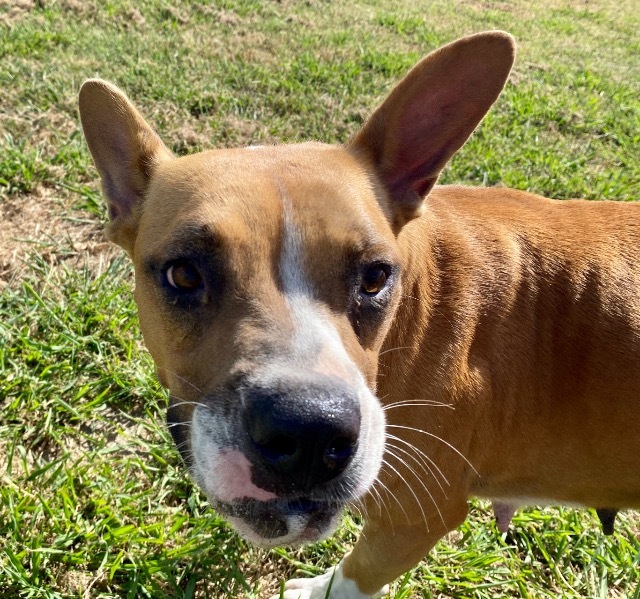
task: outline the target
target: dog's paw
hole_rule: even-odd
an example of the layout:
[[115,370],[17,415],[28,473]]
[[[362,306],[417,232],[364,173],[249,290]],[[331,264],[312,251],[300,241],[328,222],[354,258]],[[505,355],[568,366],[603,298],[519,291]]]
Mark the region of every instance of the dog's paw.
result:
[[378,599],[389,593],[388,585],[372,596],[361,593],[358,589],[356,583],[352,580],[344,577],[342,573],[342,561],[338,566],[330,569],[324,574],[311,578],[293,579],[286,582],[284,592],[271,598],[272,599],[314,599]]

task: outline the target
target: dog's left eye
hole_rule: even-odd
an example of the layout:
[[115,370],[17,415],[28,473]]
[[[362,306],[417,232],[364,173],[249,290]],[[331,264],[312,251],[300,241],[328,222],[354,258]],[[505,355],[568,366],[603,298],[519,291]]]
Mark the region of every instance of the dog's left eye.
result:
[[184,292],[192,292],[202,287],[203,283],[203,278],[199,271],[194,265],[187,261],[177,261],[169,266],[165,273],[166,280],[169,285],[175,289]]
[[389,269],[387,266],[380,264],[375,264],[377,265],[370,266],[363,272],[361,283],[361,292],[369,296],[373,296],[378,294],[383,290],[386,285],[389,274]]

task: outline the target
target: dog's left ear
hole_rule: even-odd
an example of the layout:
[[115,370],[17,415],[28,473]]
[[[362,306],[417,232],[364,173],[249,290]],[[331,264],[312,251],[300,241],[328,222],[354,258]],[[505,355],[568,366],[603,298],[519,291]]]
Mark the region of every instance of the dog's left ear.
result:
[[391,200],[392,224],[396,232],[409,220],[420,214],[423,201],[435,183],[441,170],[454,153],[463,145],[500,93],[507,79],[515,57],[515,43],[513,37],[504,32],[494,31],[474,35],[458,40],[431,53],[414,67],[396,87],[360,130],[348,143],[347,148],[372,163],[388,192]]

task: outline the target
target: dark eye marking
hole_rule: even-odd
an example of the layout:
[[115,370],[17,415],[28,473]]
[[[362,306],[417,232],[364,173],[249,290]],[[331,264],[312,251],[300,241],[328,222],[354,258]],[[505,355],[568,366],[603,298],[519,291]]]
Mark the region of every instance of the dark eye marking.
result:
[[393,292],[399,273],[399,265],[383,260],[362,262],[354,283],[350,316],[353,328],[362,343],[366,343],[368,339],[372,339],[383,321],[383,317],[394,296]]

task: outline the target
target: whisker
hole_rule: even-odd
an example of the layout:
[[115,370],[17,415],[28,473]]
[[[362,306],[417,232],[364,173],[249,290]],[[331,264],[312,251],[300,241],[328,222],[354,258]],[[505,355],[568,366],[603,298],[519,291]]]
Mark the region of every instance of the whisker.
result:
[[183,377],[176,372],[169,369],[165,368],[158,367],[159,370],[162,370],[173,376],[190,386],[195,390],[202,395],[206,395],[204,391],[187,379]]
[[[378,481],[374,481],[368,491],[378,510],[379,517],[382,517],[382,506],[383,504],[388,514],[392,532],[394,530],[393,523],[389,511],[380,494],[380,492],[375,486]],[[364,512],[364,517],[363,522],[365,523],[370,520],[370,514],[368,504],[364,500],[364,498],[360,498],[357,502]],[[366,534],[363,528],[360,532],[360,537],[366,540]],[[386,530],[383,533],[386,539]]]
[[181,400],[175,403],[171,403],[169,407],[173,408],[178,407],[185,405],[189,405],[198,406],[204,408],[208,410],[211,408],[203,403],[194,401],[186,400],[182,400],[181,398],[172,395],[171,397]]
[[349,506],[351,510],[355,511],[357,516],[359,517],[361,521],[364,521],[365,519],[362,512],[358,506],[354,504],[352,504]]
[[[403,459],[392,451],[388,451],[389,455],[393,456],[395,458],[400,462],[412,473],[428,495],[436,510],[443,524],[446,529],[446,524],[443,517],[438,505],[435,499],[426,484],[415,470]],[[425,523],[427,527],[427,532],[429,529],[425,516]],[[408,482],[406,486],[410,486]],[[422,512],[422,507],[420,503],[421,510]],[[400,449],[399,447],[394,449]]]
[[406,294],[401,294],[402,299],[403,298],[412,299],[420,303],[422,303],[423,300],[420,298]]
[[451,444],[437,435],[424,430],[413,427],[405,426],[403,425],[387,424],[387,427],[397,428],[414,431],[428,436],[433,438],[439,441],[448,447],[453,451],[466,462],[469,467],[479,476],[478,472],[468,459],[456,448]]
[[[387,444],[388,447],[391,447],[401,452],[409,457],[421,467],[425,474],[430,475],[436,482],[446,499],[448,499],[447,494],[439,480],[439,479],[435,474],[432,468],[424,460],[419,460],[414,454],[407,450],[401,447],[391,444]],[[417,449],[409,445],[411,449],[415,450]]]
[[[382,496],[380,490],[376,487],[376,483],[375,481],[369,490],[369,493],[377,509],[379,517],[382,517],[383,507],[387,514],[390,520],[391,516],[389,510]],[[363,497],[363,502],[367,511],[368,509]]]
[[167,429],[171,429],[170,428],[179,426],[192,427],[192,423],[190,422],[184,421],[182,422],[178,422],[168,423],[165,425]]
[[[422,514],[425,524],[428,532],[429,529],[427,519],[423,509],[422,505],[413,489],[408,483],[404,477],[402,477],[398,470],[386,460],[382,461],[395,472],[399,479],[403,482],[414,497]],[[409,524],[411,523],[406,512],[403,507],[405,515]],[[402,504],[399,502],[400,506]]]
[[[387,504],[382,497],[380,490],[376,489],[376,493],[377,492],[387,513],[391,526],[392,534],[395,535],[393,520],[389,508]],[[395,499],[400,505],[401,509],[403,509],[403,507],[395,496],[382,481],[378,478],[373,485],[378,484],[385,490],[387,496]]]
[[176,444],[176,448],[177,448],[182,459],[183,465],[185,467],[177,467],[177,470],[185,473],[189,476],[191,476],[191,472],[189,468],[186,464],[187,460],[194,461],[195,457],[193,450],[187,447],[187,442],[183,442],[180,444]]
[[404,439],[388,433],[385,434],[387,439],[391,439],[403,443],[423,457],[427,462],[431,464],[442,478],[444,482],[447,486],[451,486],[447,478],[442,471],[431,457],[425,452],[419,448]]
[[383,410],[387,410],[399,407],[410,406],[420,406],[441,407],[445,407],[455,411],[455,407],[451,404],[446,403],[433,400],[411,399],[413,400],[404,400],[395,402],[382,406]]
[[[382,515],[382,499],[379,492],[375,487],[377,481],[375,481],[368,490],[367,493],[371,498],[373,502],[374,502],[380,516]],[[354,503],[358,504],[365,512],[368,518],[369,512],[366,500],[365,501],[366,495],[357,499]]]
[[398,346],[400,347],[396,347],[385,350],[381,352],[380,351],[379,357],[387,353],[394,351],[405,349],[412,349],[412,346]]
[[[374,489],[374,485],[371,485],[371,488],[369,490],[369,494],[372,500],[375,504],[378,511],[378,515],[382,517],[382,506],[380,503],[380,495],[377,489]],[[363,497],[363,499],[357,502],[364,511],[367,521],[369,518],[369,507],[366,502]],[[374,490],[378,494],[374,496]]]

